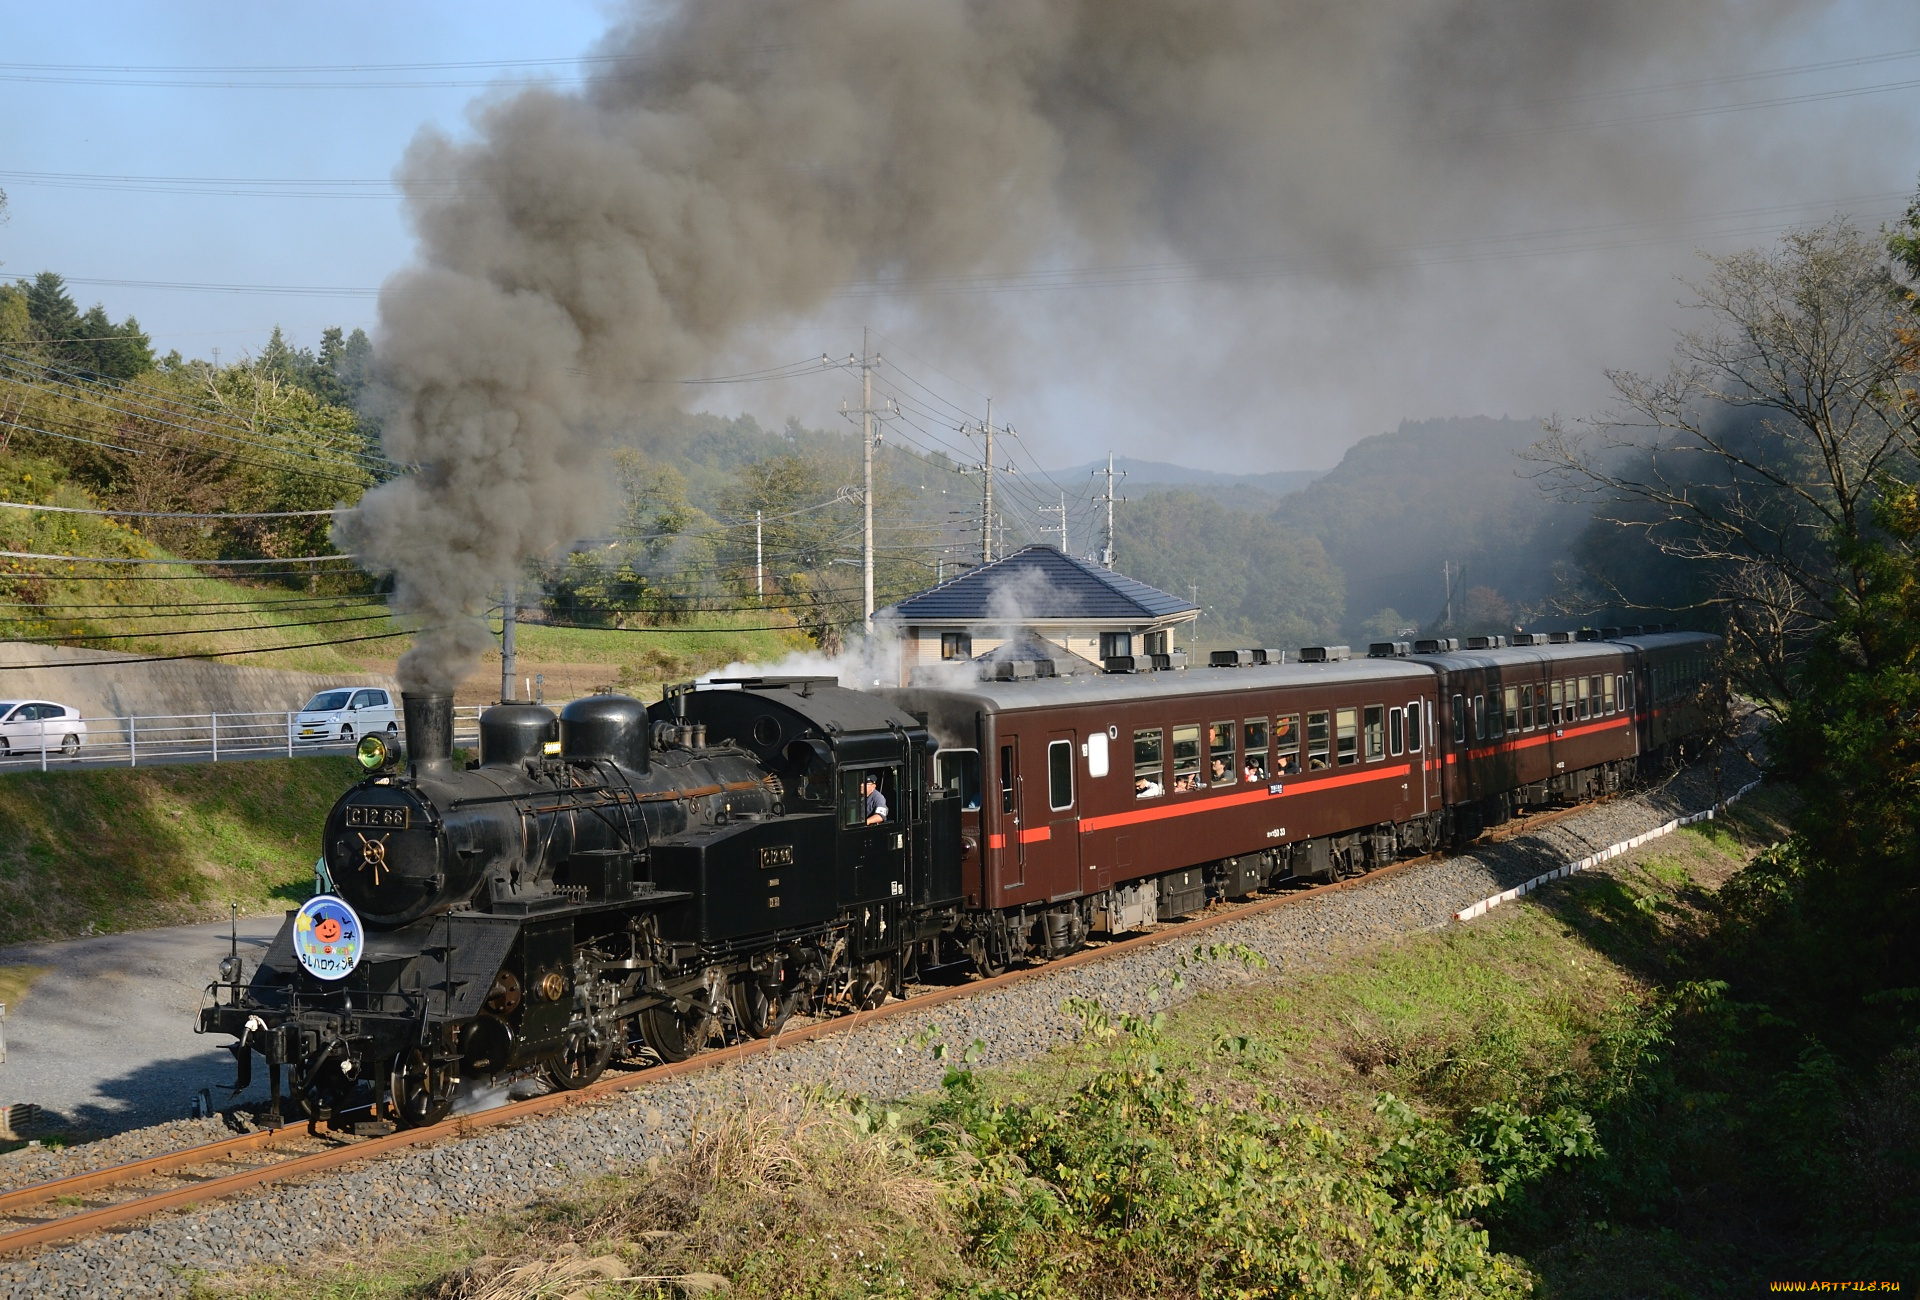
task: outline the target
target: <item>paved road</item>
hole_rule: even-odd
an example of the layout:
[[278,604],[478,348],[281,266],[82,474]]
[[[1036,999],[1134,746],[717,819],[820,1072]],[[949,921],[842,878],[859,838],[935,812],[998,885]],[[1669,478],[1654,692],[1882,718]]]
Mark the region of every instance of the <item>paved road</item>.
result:
[[[0,1103],[36,1102],[48,1118],[42,1131],[58,1131],[62,1124],[104,1134],[186,1116],[197,1091],[212,1086],[216,1105],[228,1105],[226,1086],[234,1080],[233,1057],[219,1045],[226,1040],[196,1035],[193,1030],[204,989],[228,948],[228,924],[221,922],[0,948],[0,964],[52,966],[17,1007],[9,1005],[5,1026],[7,1061],[0,1065]],[[277,914],[240,920],[240,947],[249,975],[284,918]],[[265,1094],[263,1069],[246,1097]]]

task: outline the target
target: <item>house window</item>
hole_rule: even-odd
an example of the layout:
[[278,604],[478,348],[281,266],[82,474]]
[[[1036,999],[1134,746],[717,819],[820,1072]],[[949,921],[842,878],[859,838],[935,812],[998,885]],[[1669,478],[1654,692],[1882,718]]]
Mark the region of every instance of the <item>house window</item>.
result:
[[1099,652],[1102,659],[1116,657],[1127,657],[1133,654],[1133,638],[1130,632],[1115,632],[1099,634]]
[[1171,637],[1167,631],[1158,631],[1145,634],[1143,638],[1143,653],[1149,655],[1166,654],[1170,652],[1169,642]]
[[941,657],[942,661],[966,660],[972,657],[970,632],[948,632],[940,635]]

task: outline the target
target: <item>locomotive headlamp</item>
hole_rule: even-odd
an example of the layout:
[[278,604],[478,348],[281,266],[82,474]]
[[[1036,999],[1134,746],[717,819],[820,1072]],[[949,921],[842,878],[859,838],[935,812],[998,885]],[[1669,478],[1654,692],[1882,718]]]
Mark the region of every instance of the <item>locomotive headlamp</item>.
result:
[[227,984],[237,984],[240,980],[242,972],[242,960],[237,956],[229,956],[221,959],[218,968],[220,982]]
[[369,734],[361,739],[356,748],[356,759],[364,769],[370,772],[378,770],[388,763],[390,755],[386,741],[381,736]]

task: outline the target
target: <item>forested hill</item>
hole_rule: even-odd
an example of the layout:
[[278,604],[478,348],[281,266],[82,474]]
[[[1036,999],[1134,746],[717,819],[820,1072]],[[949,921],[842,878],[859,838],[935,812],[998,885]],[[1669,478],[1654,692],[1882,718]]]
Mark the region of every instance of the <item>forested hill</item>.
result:
[[1272,497],[1265,489],[1278,475],[1182,475],[1178,466],[1151,466],[1144,492],[1128,478],[1129,501],[1115,513],[1118,568],[1168,591],[1197,599],[1205,611],[1198,635],[1203,647],[1239,644],[1299,645],[1326,639],[1360,642],[1438,628],[1445,612],[1444,563],[1453,569],[1453,633],[1506,631],[1515,620],[1538,620],[1571,543],[1588,523],[1587,512],[1552,500],[1540,491],[1524,453],[1543,435],[1538,421],[1471,417],[1410,422],[1355,444],[1332,471],[1312,474],[1300,489]]
[[1554,564],[1567,558],[1571,542],[1588,521],[1584,511],[1551,500],[1541,492],[1522,453],[1543,437],[1538,420],[1470,417],[1409,422],[1355,444],[1331,472],[1283,500],[1273,516],[1274,524],[1317,538],[1346,579],[1346,606],[1358,622],[1385,608],[1398,611],[1407,623],[1428,626],[1440,619],[1444,604],[1443,562],[1455,567],[1455,619],[1461,623],[1466,592],[1476,590],[1475,615],[1482,618],[1493,593],[1517,615],[1540,602],[1552,589]]

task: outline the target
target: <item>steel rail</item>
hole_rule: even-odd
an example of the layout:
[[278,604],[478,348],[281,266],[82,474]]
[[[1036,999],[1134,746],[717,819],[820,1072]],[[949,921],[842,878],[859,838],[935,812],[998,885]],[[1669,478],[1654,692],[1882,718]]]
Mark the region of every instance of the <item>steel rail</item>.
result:
[[[423,1127],[342,1142],[337,1146],[0,1233],[0,1258],[67,1239],[100,1233],[160,1213],[227,1197],[270,1183],[286,1181],[417,1146],[465,1138],[481,1130],[534,1118],[698,1071],[708,1070],[1006,987],[1030,979],[1173,942],[1216,927],[1345,890],[1376,883],[1398,873],[1447,859],[1448,853],[1437,851],[1401,860],[1346,879],[1216,908],[1206,915],[969,983],[925,989],[887,1004],[667,1063],[605,1077],[576,1090],[561,1090]],[[218,1160],[303,1133],[301,1125],[287,1125],[0,1194],[1,1213]],[[1478,843],[1496,845],[1613,801],[1608,797],[1515,820],[1484,836]]]

